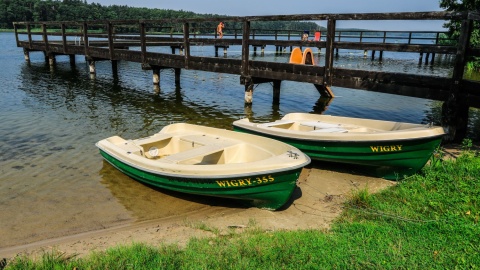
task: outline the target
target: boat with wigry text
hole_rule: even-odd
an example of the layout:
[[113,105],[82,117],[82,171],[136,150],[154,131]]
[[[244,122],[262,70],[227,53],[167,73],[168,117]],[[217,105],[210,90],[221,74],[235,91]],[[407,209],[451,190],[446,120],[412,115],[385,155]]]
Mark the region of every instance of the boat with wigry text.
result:
[[267,123],[253,123],[247,118],[235,121],[233,125],[233,130],[241,132],[264,136],[282,141],[296,147],[313,159],[319,160],[361,165],[362,169],[376,176],[391,180],[399,180],[416,173],[425,165],[434,152],[440,145],[444,132],[443,128],[438,126],[347,117],[302,113],[289,113],[279,120]]
[[256,207],[275,210],[283,206],[290,198],[296,186],[296,182],[303,167],[310,163],[310,158],[295,147],[282,142],[264,137],[236,132],[228,130],[183,123],[176,123],[164,127],[160,132],[148,137],[131,140],[127,140],[115,135],[95,143],[105,160],[121,171],[135,180],[157,187],[192,194],[238,199]]

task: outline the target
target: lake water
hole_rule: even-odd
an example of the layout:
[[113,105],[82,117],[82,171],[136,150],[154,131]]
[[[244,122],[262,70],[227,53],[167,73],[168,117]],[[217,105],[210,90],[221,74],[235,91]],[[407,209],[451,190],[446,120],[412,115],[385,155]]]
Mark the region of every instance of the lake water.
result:
[[[185,122],[229,129],[234,120],[248,116],[257,121],[273,121],[290,112],[323,112],[325,104],[312,84],[282,81],[280,105],[272,105],[272,86],[264,83],[255,88],[252,108],[244,108],[244,86],[240,85],[238,76],[185,70],[181,73],[181,88],[175,88],[173,70],[162,70],[160,91],[154,91],[151,71],[143,71],[138,63],[118,62],[118,75],[112,74],[110,62],[97,62],[97,74],[94,79],[90,78],[87,65],[82,56],[77,56],[75,66],[71,66],[67,56],[59,56],[55,67],[49,67],[42,53],[31,53],[31,63],[25,62],[22,49],[16,47],[14,33],[0,33],[0,139],[0,248],[139,221],[188,213],[211,207],[225,207],[224,202],[218,199],[193,196],[152,189],[130,179],[102,160],[94,143],[106,137],[117,135],[130,139],[151,135],[172,122]],[[333,87],[336,97],[325,109],[328,114],[420,123],[439,122],[439,103],[430,100]],[[439,61],[438,67],[418,66],[418,55],[409,59],[390,59],[386,52],[384,59],[383,69],[416,69],[413,73],[447,74],[450,69]],[[350,52],[336,60],[338,65],[378,67],[379,63],[366,60],[357,52]],[[213,54],[213,48],[201,47],[194,50],[197,54]],[[267,52],[266,59],[288,61],[288,56],[275,56]]]

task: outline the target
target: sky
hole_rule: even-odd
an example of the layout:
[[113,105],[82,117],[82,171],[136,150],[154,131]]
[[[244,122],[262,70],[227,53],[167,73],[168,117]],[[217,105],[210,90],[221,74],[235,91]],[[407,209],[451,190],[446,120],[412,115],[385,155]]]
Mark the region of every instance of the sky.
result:
[[[375,13],[398,12],[442,11],[439,5],[439,0],[323,0],[241,0],[237,1],[219,0],[121,0],[88,0],[87,3],[96,3],[107,6],[110,5],[124,5],[128,6],[178,10],[191,11],[197,13],[217,14],[221,15],[238,16],[279,15],[304,14],[355,13]],[[443,21],[416,22],[388,21],[377,22],[373,21],[354,22],[350,21],[337,21],[337,28],[345,28],[349,27],[362,28],[366,28],[374,30],[428,30],[437,31],[444,30],[442,27]],[[319,21],[319,25],[326,26],[326,22]]]

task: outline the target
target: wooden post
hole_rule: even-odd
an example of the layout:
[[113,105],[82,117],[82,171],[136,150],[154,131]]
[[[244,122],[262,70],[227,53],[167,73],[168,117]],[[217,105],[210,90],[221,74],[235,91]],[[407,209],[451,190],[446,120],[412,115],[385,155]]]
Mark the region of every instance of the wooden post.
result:
[[142,64],[145,65],[147,61],[146,60],[146,37],[145,22],[143,21],[141,21],[139,27],[140,25],[140,38],[141,48],[142,60]]
[[96,74],[96,72],[95,61],[93,60],[88,60],[89,68],[89,73],[92,74]]
[[242,61],[241,72],[241,76],[245,77],[249,77],[250,76],[249,59],[249,45],[250,25],[250,21],[245,20],[243,24],[242,46]]
[[332,85],[333,73],[333,57],[334,43],[335,35],[336,21],[333,19],[328,19],[327,30],[326,44],[325,63],[325,71],[323,81],[323,86],[328,87]]
[[335,96],[333,92],[329,86],[322,85],[316,84],[314,84],[314,85],[319,93],[321,97],[330,98],[334,98]]
[[113,27],[111,21],[107,22],[106,26],[108,34],[108,40],[109,54],[110,60],[114,60],[114,49],[113,32]]
[[18,33],[17,24],[13,23],[14,30],[15,34],[16,43],[17,47],[21,47],[19,45],[19,40]]
[[176,86],[180,85],[180,84],[181,68],[174,68],[175,76],[175,85],[178,85]]
[[153,74],[153,84],[155,85],[159,85],[160,83],[160,70],[161,69],[153,67],[155,68],[152,68]]
[[23,49],[24,53],[24,57],[26,62],[30,62],[29,50],[26,48]]
[[62,23],[61,25],[62,39],[63,53],[66,54],[67,52],[67,42],[66,31],[66,27],[65,23]]
[[49,53],[48,56],[48,60],[50,61],[48,61],[50,66],[54,66],[56,61],[55,56],[53,53]]
[[273,104],[280,104],[280,96],[281,82],[283,81],[279,80],[274,80],[273,83]]
[[242,45],[242,57],[241,76],[241,80],[243,80],[245,85],[245,94],[244,98],[245,106],[250,106],[253,101],[253,84],[251,84],[250,70],[249,63],[249,49],[250,25],[250,21],[244,20],[243,26]]
[[43,32],[42,34],[43,40],[45,47],[45,52],[48,52],[49,50],[49,46],[47,32],[47,28],[46,24],[42,24],[42,32]]
[[70,65],[73,66],[76,64],[76,59],[74,54],[70,54],[69,57],[70,61]]
[[115,75],[118,74],[118,61],[116,60],[111,60],[112,69],[112,73]]
[[244,95],[245,106],[251,106],[253,102],[253,84],[246,84],[245,87],[245,97]]
[[32,49],[32,40],[31,27],[30,23],[27,23],[26,26],[27,26],[27,30],[29,43],[29,49]]
[[83,25],[83,37],[84,41],[85,57],[89,57],[89,49],[88,32],[88,26],[86,22],[84,22]]
[[[183,42],[184,52],[185,68],[187,69],[189,68],[190,52],[190,42],[189,38],[190,32],[190,27],[188,22],[186,22],[183,24],[184,44]],[[180,76],[178,76],[178,84],[180,81]],[[175,69],[175,73],[177,76],[177,69],[176,71]],[[178,71],[179,74],[181,72],[179,71]],[[176,79],[177,81],[177,77],[176,75]]]
[[418,65],[421,65],[423,60],[423,52],[420,52],[419,58]]
[[466,99],[459,97],[462,89],[462,83],[466,61],[465,55],[468,47],[473,28],[473,21],[468,19],[462,21],[460,34],[458,42],[452,79],[453,83],[450,87],[450,93],[448,99],[443,103],[442,110],[442,125],[446,130],[447,134],[443,137],[445,141],[453,141],[459,143],[467,135],[468,119],[468,106],[466,106]]

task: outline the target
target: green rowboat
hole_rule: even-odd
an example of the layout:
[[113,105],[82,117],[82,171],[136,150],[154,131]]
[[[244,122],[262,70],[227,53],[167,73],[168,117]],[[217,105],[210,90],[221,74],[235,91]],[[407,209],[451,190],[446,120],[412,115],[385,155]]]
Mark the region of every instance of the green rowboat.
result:
[[268,123],[252,123],[246,118],[234,122],[233,127],[235,131],[265,136],[285,142],[299,149],[313,159],[318,160],[360,165],[362,169],[376,176],[391,180],[399,180],[416,173],[425,165],[435,150],[440,145],[444,131],[442,127],[417,124],[365,119],[303,113],[292,113],[286,115],[280,120]]
[[160,132],[149,137],[131,140],[126,140],[118,136],[114,136],[100,141],[96,145],[104,159],[121,171],[135,180],[157,187],[186,193],[237,199],[241,200],[252,206],[273,210],[280,208],[288,201],[296,186],[296,182],[303,167],[310,163],[310,158],[294,147],[278,141],[263,137],[214,128],[182,123],[165,126]]

